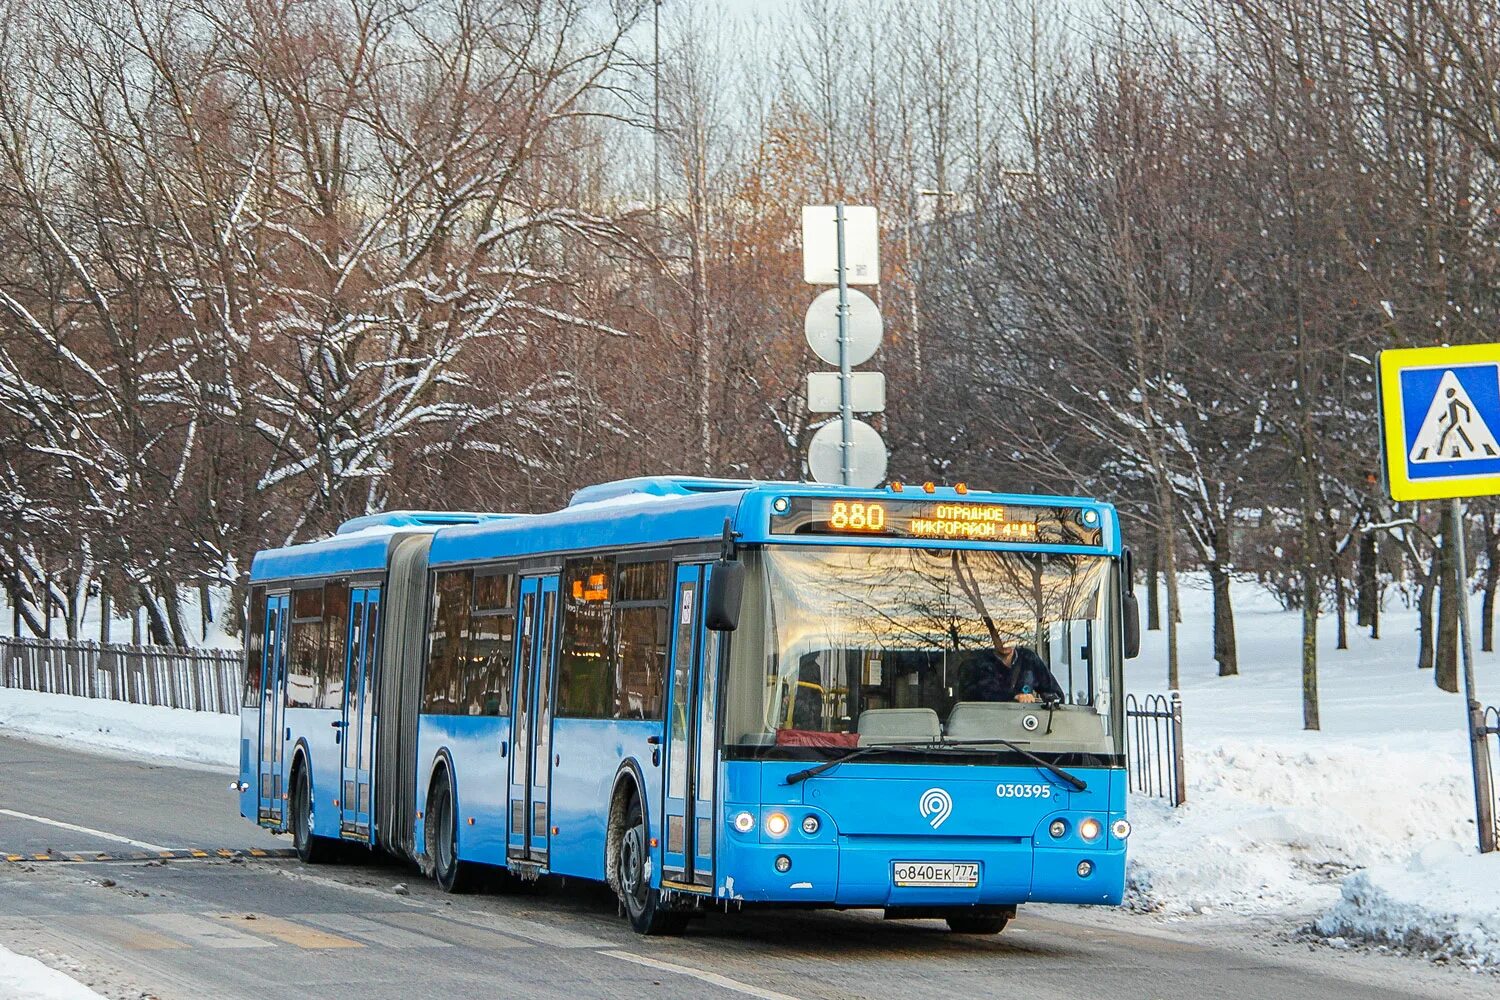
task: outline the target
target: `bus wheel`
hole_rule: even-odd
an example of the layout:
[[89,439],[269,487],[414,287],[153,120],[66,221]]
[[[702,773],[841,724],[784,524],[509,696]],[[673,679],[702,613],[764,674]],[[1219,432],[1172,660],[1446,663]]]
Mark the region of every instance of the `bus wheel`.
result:
[[313,834],[313,801],[306,766],[298,766],[294,774],[291,801],[291,816],[294,847],[300,860],[307,864],[317,864],[328,860],[332,848],[324,839]]
[[619,856],[620,895],[633,930],[644,935],[679,935],[685,930],[689,914],[667,910],[662,902],[660,890],[650,886],[650,857],[643,812],[638,799],[632,797],[620,835]]
[[455,894],[471,892],[477,879],[473,864],[459,860],[457,851],[458,821],[450,781],[444,772],[435,783],[429,797],[425,828],[427,853],[432,860],[434,877],[442,891]]
[[973,935],[992,935],[1000,933],[1008,925],[1009,917],[1005,915],[995,916],[964,915],[947,917],[946,921],[951,933]]

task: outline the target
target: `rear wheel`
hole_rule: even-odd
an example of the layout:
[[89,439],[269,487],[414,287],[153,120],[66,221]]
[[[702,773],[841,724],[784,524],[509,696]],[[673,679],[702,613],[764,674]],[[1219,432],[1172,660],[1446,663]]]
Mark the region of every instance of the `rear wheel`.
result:
[[449,893],[464,893],[472,891],[477,881],[477,872],[474,865],[459,860],[457,850],[458,820],[450,780],[445,772],[435,782],[429,797],[425,828],[427,853],[433,864],[433,874],[440,888]]
[[946,921],[952,933],[974,935],[992,935],[1000,933],[1008,924],[1009,916],[962,915],[946,917]]
[[298,766],[294,774],[291,793],[291,812],[293,843],[299,859],[306,864],[322,863],[331,857],[332,847],[326,840],[313,834],[314,805],[307,771],[304,766]]
[[619,874],[620,896],[633,929],[642,935],[679,935],[685,930],[689,914],[668,910],[663,903],[660,890],[650,885],[650,857],[643,811],[638,799],[632,797],[619,836]]

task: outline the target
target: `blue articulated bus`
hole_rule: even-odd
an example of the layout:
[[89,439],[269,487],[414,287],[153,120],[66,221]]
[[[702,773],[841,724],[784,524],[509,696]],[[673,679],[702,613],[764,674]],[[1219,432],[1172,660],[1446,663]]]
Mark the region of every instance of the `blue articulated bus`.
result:
[[1090,499],[986,494],[957,487],[867,489],[661,476],[583,488],[563,511],[532,515],[394,512],[351,520],[330,539],[258,553],[252,567],[238,795],[242,816],[291,836],[303,861],[319,861],[343,840],[410,858],[453,893],[502,868],[512,877],[566,876],[608,882],[641,933],[679,933],[694,913],[762,905],[883,909],[889,917],[944,918],[955,932],[997,933],[1025,901],[1119,904],[1127,844],[1122,664],[1140,640],[1128,558],[1113,507]]

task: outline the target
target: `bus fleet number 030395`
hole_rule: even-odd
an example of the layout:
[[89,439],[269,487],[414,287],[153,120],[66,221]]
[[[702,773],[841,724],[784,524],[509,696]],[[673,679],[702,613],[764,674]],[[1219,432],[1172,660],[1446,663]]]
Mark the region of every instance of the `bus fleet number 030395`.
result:
[[1043,784],[1023,784],[1001,783],[996,786],[996,795],[1001,798],[1039,798],[1046,799],[1051,797],[1052,791],[1050,786]]

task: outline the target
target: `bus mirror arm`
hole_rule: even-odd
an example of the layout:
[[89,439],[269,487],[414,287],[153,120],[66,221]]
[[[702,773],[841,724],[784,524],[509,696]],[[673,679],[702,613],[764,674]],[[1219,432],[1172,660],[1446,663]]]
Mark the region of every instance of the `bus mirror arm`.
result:
[[727,517],[724,522],[723,539],[720,558],[714,563],[709,581],[704,612],[706,628],[714,631],[731,632],[737,629],[743,592],[745,571],[743,565],[737,557],[732,521]]

